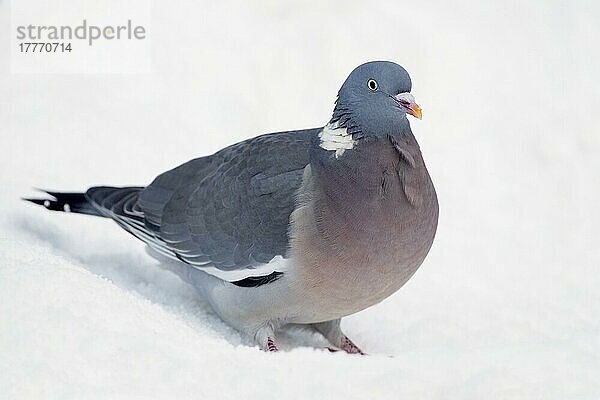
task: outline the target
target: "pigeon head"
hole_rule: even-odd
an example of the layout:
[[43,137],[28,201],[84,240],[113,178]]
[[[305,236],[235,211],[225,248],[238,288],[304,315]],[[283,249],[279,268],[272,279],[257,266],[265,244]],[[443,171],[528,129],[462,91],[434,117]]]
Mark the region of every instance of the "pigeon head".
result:
[[360,65],[352,71],[340,89],[330,124],[340,128],[346,128],[348,133],[355,139],[367,136],[394,135],[399,134],[408,126],[406,113],[421,119],[421,110],[411,93],[411,80],[407,71],[399,65],[389,61],[375,61]]

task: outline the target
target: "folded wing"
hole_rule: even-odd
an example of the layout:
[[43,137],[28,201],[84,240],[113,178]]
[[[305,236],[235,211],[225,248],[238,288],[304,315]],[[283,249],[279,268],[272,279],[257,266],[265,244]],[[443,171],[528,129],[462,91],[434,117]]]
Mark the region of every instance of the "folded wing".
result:
[[228,147],[213,155],[192,160],[157,177],[148,187],[116,188],[99,187],[91,188],[86,194],[89,201],[105,215],[113,219],[125,229],[163,255],[186,263],[228,281],[247,280],[241,285],[250,285],[256,281],[263,283],[284,270],[288,244],[289,217],[295,207],[296,193],[302,182],[303,171],[309,160],[308,153],[311,141],[320,129],[311,129],[263,135]]

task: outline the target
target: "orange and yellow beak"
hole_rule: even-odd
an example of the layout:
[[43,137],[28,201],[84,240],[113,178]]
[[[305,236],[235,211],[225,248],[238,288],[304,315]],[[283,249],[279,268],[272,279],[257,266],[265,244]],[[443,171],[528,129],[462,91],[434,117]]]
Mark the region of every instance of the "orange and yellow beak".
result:
[[398,103],[401,107],[405,109],[407,114],[414,116],[415,118],[422,119],[422,109],[415,101],[414,97],[411,93],[407,92],[405,93],[401,93],[393,97]]
[[408,113],[419,119],[422,119],[422,111],[419,105],[415,103],[412,103],[409,107],[407,111],[407,113]]

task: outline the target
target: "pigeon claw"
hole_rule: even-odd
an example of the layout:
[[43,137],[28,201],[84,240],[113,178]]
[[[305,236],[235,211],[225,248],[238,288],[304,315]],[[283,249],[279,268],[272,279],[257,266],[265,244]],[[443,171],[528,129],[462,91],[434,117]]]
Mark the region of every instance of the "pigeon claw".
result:
[[266,346],[265,349],[266,352],[277,352],[278,350],[278,349],[275,344],[273,338],[269,337],[267,340]]

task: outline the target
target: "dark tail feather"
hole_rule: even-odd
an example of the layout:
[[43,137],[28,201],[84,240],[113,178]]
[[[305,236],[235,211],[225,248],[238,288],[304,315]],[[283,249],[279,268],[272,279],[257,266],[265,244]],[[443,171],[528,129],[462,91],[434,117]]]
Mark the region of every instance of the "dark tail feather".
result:
[[41,190],[42,191],[53,197],[53,199],[43,198],[24,198],[22,199],[43,206],[48,210],[64,212],[69,212],[99,216],[103,216],[87,199],[84,193],[64,193]]

